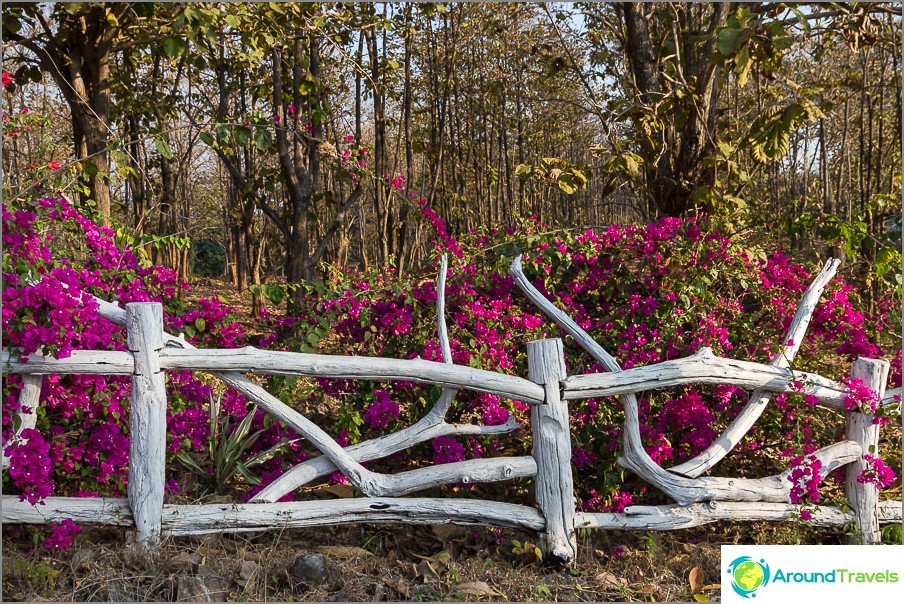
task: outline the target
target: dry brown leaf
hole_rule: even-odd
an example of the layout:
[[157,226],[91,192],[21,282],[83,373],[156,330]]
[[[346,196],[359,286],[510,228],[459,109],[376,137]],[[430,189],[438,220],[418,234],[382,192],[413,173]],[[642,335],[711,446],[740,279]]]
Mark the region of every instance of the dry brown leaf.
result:
[[397,592],[401,596],[406,599],[409,597],[409,593],[408,582],[403,578],[400,577],[396,579],[385,579],[384,584]]
[[350,546],[319,546],[313,549],[319,553],[342,559],[365,558],[373,556],[372,552],[360,547]]
[[690,571],[688,580],[690,585],[691,591],[695,593],[700,591],[704,585],[704,573],[702,567],[696,566]]
[[721,588],[721,584],[709,584],[702,587],[700,591],[720,590]]
[[428,560],[424,560],[416,565],[415,568],[416,576],[420,576],[426,579],[439,579],[439,574],[433,567]]
[[596,579],[600,584],[603,589],[618,589],[627,585],[627,580],[621,577],[619,577],[607,571],[602,571],[596,575]]
[[356,496],[357,490],[355,487],[349,484],[339,484],[337,485],[329,485],[317,490],[317,494],[327,494],[339,498],[351,498]]
[[461,583],[458,588],[461,592],[467,595],[477,596],[494,597],[502,596],[502,594],[496,591],[485,582],[481,581]]
[[439,538],[441,541],[445,541],[467,535],[467,529],[459,526],[448,524],[444,525],[436,525],[432,526],[432,530],[435,536]]

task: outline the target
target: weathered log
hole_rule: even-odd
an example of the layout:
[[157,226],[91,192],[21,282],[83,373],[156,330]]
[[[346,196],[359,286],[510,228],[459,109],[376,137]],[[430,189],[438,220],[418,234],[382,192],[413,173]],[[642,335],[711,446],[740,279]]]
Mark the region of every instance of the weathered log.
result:
[[521,456],[510,457],[475,459],[445,464],[439,464],[386,476],[391,484],[392,497],[403,496],[414,492],[447,484],[460,483],[468,484],[500,481],[537,475],[537,465],[533,457]]
[[[787,470],[780,474],[758,479],[718,477],[703,477],[695,479],[689,479],[664,471],[654,474],[653,484],[680,504],[686,505],[691,503],[713,501],[770,502],[788,502],[790,494],[791,482],[786,479],[791,470]],[[822,462],[822,473],[827,474],[842,466],[857,460],[863,454],[860,445],[852,441],[843,441],[816,451],[812,454]],[[638,474],[647,469],[639,467],[636,456],[618,458],[620,464]]]
[[136,526],[138,546],[148,552],[159,543],[165,480],[166,414],[167,403],[164,376],[159,365],[158,355],[163,346],[163,312],[161,303],[131,303],[126,306],[127,322],[127,344],[135,359],[135,372],[132,377],[129,421],[130,429],[129,469],[127,491]]
[[[751,394],[747,404],[717,439],[705,450],[693,458],[670,469],[670,471],[692,478],[699,476],[712,468],[735,447],[763,413],[772,396],[766,387],[760,387]],[[829,259],[802,296],[788,331],[782,343],[782,347],[769,364],[778,368],[789,368],[803,341],[813,313],[826,286],[836,272],[841,261],[837,259]],[[833,398],[834,406],[839,409],[843,402]],[[821,400],[821,395],[814,393]]]
[[[232,530],[242,525],[246,509],[251,511],[244,523],[245,531],[288,526],[320,526],[334,523],[330,514],[359,517],[344,522],[378,522],[409,521],[403,516],[410,509],[425,523],[446,524],[439,512],[428,512],[431,501],[478,504],[485,503],[470,500],[422,499],[363,499],[332,500],[327,506],[321,501],[272,504],[210,504],[203,506],[180,506],[164,505],[162,534],[187,534],[191,529],[189,518],[205,517],[205,522],[197,528],[204,532],[217,532],[216,521],[225,521]],[[775,521],[793,521],[799,517],[799,506],[786,503],[753,503],[720,501],[688,505],[630,506],[622,513],[575,513],[575,528],[588,528],[636,530],[676,530],[724,520],[738,522]],[[3,524],[40,524],[59,523],[68,518],[81,525],[135,526],[127,499],[60,497],[51,497],[35,507],[13,495],[4,495],[0,501]],[[492,504],[485,524],[540,530],[544,529],[544,519],[536,509],[511,504],[486,502]],[[811,509],[813,526],[838,527],[854,522],[854,514],[829,506],[817,506]],[[900,523],[902,519],[902,501],[885,500],[878,504],[878,515],[880,524]],[[478,513],[473,507],[458,507],[459,514]],[[388,511],[389,518],[376,518],[373,514]],[[200,514],[192,515],[189,510],[203,508]],[[371,509],[374,501],[378,509]],[[435,521],[428,520],[435,513]]]
[[[39,375],[23,375],[21,390],[19,397],[18,426],[14,435],[0,449],[2,457],[2,470],[8,469],[10,461],[6,453],[6,447],[14,444],[23,443],[28,440],[20,436],[25,429],[33,429],[36,423],[37,415],[37,408],[40,402],[40,397],[43,378]],[[31,410],[26,413],[26,409]]]
[[161,354],[161,367],[167,369],[218,372],[246,372],[267,375],[295,375],[307,377],[340,378],[380,381],[401,380],[484,392],[522,401],[529,404],[541,404],[543,390],[526,379],[485,370],[418,359],[393,359],[389,358],[325,355],[259,350],[251,346],[238,349],[219,349],[211,350],[166,348]]
[[[858,483],[858,477],[869,465],[861,456],[847,467],[845,477],[845,492],[855,516],[856,534],[851,536],[852,543],[870,545],[881,543],[881,534],[878,515],[878,488],[874,483]],[[858,443],[864,454],[871,453],[876,455],[879,438],[879,425],[873,423],[874,415],[854,410],[846,413],[846,434],[848,438]],[[890,367],[889,361],[859,358],[855,361],[851,370],[851,377],[860,380],[882,398]]]
[[[784,478],[785,474],[759,479],[739,479],[712,477],[689,478],[664,470],[649,457],[642,444],[637,399],[633,393],[626,393],[620,396],[625,414],[623,429],[624,454],[618,460],[619,464],[629,469],[682,505],[711,500],[742,501],[787,501],[790,485]],[[618,362],[569,317],[550,302],[525,278],[518,256],[513,262],[509,272],[516,284],[540,310],[563,328],[596,360],[610,372],[623,372]],[[858,445],[847,442],[833,445],[816,453],[824,459],[823,464],[830,463],[833,468],[850,462],[860,453]]]
[[68,518],[77,524],[134,527],[134,520],[128,498],[50,497],[37,505],[32,505],[26,501],[21,501],[17,495],[4,495],[0,501],[3,524],[38,524],[59,523]]
[[164,534],[174,536],[196,535],[210,533],[256,531],[271,529],[319,526],[364,522],[404,522],[410,524],[442,524],[477,525],[542,530],[544,526],[543,516],[534,508],[513,504],[476,500],[429,498],[353,498],[328,501],[284,502],[273,504],[213,504],[197,506],[189,505],[167,505],[164,511]]
[[[596,528],[608,530],[675,530],[694,527],[720,521],[745,522],[778,521],[800,521],[799,505],[786,503],[738,502],[713,501],[685,506],[676,505],[654,506],[631,506],[626,508],[624,513],[576,513],[576,528]],[[808,509],[813,517],[807,524],[819,527],[842,527],[854,522],[854,513],[831,506],[818,506]],[[882,524],[900,523],[902,519],[901,501],[884,501],[879,504],[879,519]]]
[[131,353],[123,351],[96,351],[78,350],[72,351],[71,356],[63,359],[39,355],[29,355],[24,360],[20,360],[16,352],[4,349],[2,353],[2,370],[4,374],[10,373],[30,375],[67,374],[92,375],[130,375],[134,373],[134,361]]
[[[505,424],[493,426],[485,426],[466,424],[447,424],[442,417],[429,413],[412,426],[384,436],[350,446],[345,449],[356,461],[363,462],[382,458],[420,443],[441,436],[502,434],[518,429],[518,424],[512,416]],[[276,502],[286,494],[305,484],[336,471],[336,467],[327,456],[319,456],[294,466],[250,500],[251,503],[268,503]]]
[[540,539],[540,548],[559,562],[569,564],[576,560],[577,550],[574,523],[575,504],[571,460],[570,421],[567,404],[560,398],[559,383],[566,373],[562,342],[559,338],[528,342],[527,349],[529,378],[544,387],[546,398],[545,404],[534,407],[531,411],[531,422],[533,442],[532,454],[536,462],[535,497],[546,522],[546,528]]
[[697,351],[693,356],[625,370],[615,373],[598,373],[568,376],[563,382],[564,400],[573,400],[626,394],[690,383],[722,384],[780,392],[794,392],[791,383],[799,380],[805,382],[804,394],[813,394],[826,406],[837,409],[843,408],[843,401],[847,391],[844,385],[815,374],[793,373],[787,369],[715,356],[710,348],[704,347]]

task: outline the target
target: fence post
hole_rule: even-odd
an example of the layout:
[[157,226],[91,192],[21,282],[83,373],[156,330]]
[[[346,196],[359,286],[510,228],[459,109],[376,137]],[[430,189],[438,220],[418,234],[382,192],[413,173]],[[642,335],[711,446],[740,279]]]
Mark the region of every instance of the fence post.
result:
[[533,443],[532,453],[537,465],[537,473],[535,482],[536,500],[546,520],[545,532],[541,534],[540,546],[546,555],[566,564],[575,561],[576,553],[574,488],[571,466],[571,447],[568,406],[561,398],[560,382],[566,375],[565,362],[562,341],[557,338],[528,342],[527,347],[529,380],[544,386],[545,392],[545,403],[531,408],[531,423]]
[[[855,517],[856,534],[851,537],[851,543],[868,544],[877,544],[881,542],[881,536],[878,513],[878,487],[870,483],[858,483],[857,478],[868,465],[862,458],[846,466],[845,492]],[[873,424],[874,415],[855,410],[846,412],[846,438],[860,444],[864,454],[870,453],[875,454],[879,438],[879,424]],[[879,399],[883,396],[890,366],[888,361],[860,358],[852,364],[851,377],[860,380],[879,395]]]
[[165,474],[166,396],[164,375],[160,368],[158,352],[163,348],[163,312],[161,303],[128,303],[126,309],[127,344],[135,359],[135,371],[131,379],[130,436],[129,465],[127,493],[137,532],[136,546],[146,553],[150,553],[160,540]]

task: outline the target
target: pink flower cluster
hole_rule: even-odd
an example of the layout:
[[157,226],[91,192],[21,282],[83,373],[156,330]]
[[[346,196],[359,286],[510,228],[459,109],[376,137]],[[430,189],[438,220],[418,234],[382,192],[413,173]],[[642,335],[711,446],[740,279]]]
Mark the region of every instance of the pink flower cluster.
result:
[[441,464],[457,462],[465,459],[465,449],[463,445],[453,438],[441,436],[432,440],[432,446],[434,451],[433,458],[434,464]]
[[363,419],[373,428],[385,429],[389,424],[392,419],[397,419],[400,415],[400,409],[398,404],[391,400],[389,392],[383,389],[378,389],[374,391],[374,399],[366,411]]
[[880,402],[878,394],[859,379],[846,377],[841,381],[848,387],[848,392],[844,399],[845,408],[852,410],[858,410],[864,413],[876,413]]
[[880,459],[876,456],[871,454],[865,454],[863,458],[867,465],[856,478],[859,483],[867,483],[876,485],[877,488],[882,489],[886,488],[892,484],[896,478],[895,472]]
[[801,504],[808,502],[817,503],[819,499],[819,486],[823,478],[820,472],[823,463],[813,455],[800,455],[791,459],[790,468],[791,472],[787,478],[792,484],[790,495],[790,502]]
[[43,541],[43,547],[50,549],[67,549],[71,544],[75,535],[81,532],[82,527],[74,523],[72,519],[66,518],[59,524],[52,523],[53,530],[51,536]]

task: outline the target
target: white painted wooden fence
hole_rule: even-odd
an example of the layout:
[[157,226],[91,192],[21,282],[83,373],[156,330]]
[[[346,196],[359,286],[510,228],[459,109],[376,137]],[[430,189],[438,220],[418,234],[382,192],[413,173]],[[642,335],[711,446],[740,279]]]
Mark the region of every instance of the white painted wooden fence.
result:
[[[787,521],[795,519],[799,507],[789,503],[788,472],[762,478],[700,477],[734,448],[760,415],[774,393],[792,391],[791,383],[801,378],[789,370],[821,293],[838,266],[830,260],[803,296],[785,341],[793,340],[767,365],[716,357],[708,348],[691,357],[625,370],[581,328],[540,294],[525,278],[517,258],[509,272],[527,297],[607,369],[607,373],[567,376],[561,339],[528,342],[528,379],[453,365],[444,317],[445,257],[438,283],[438,324],[444,362],[353,357],[264,351],[249,347],[235,350],[203,350],[163,331],[162,305],[155,303],[130,303],[125,308],[98,299],[100,316],[127,328],[128,352],[75,351],[66,360],[34,355],[22,362],[15,353],[3,351],[3,372],[23,374],[22,402],[33,408],[39,401],[41,374],[131,375],[129,490],[125,499],[52,497],[35,507],[12,496],[2,496],[2,523],[49,523],[71,518],[78,523],[134,527],[138,546],[151,553],[161,537],[363,522],[451,523],[523,528],[540,532],[540,544],[550,557],[566,563],[575,560],[577,528],[672,530],[718,521]],[[164,505],[166,397],[164,375],[167,370],[208,371],[308,440],[322,455],[292,467],[247,504]],[[311,421],[245,377],[244,373],[378,380],[402,380],[443,386],[439,401],[421,420],[401,431],[345,448]],[[620,395],[625,411],[624,454],[618,461],[677,502],[671,505],[627,507],[624,513],[583,513],[575,510],[567,400]],[[667,470],[654,463],[641,445],[636,393],[686,383],[730,384],[754,390],[747,407],[703,454]],[[476,459],[389,474],[376,473],[361,465],[439,436],[501,434],[518,428],[513,419],[500,426],[449,424],[444,418],[459,388],[491,393],[531,404],[532,456]],[[818,526],[856,525],[855,543],[878,543],[880,523],[901,522],[901,502],[879,502],[875,485],[857,483],[863,456],[879,439],[871,416],[844,409],[845,385],[808,373],[806,388],[825,406],[845,411],[848,439],[815,452],[826,473],[847,464],[846,492],[851,511],[827,506],[815,507],[812,523]],[[537,507],[481,500],[402,497],[441,484],[497,481],[534,476]],[[277,502],[285,493],[338,470],[366,497],[331,501]],[[850,372],[882,396],[889,368],[887,361],[859,359]],[[884,405],[899,405],[895,391],[882,399]],[[24,427],[30,427],[34,414],[22,416]]]

